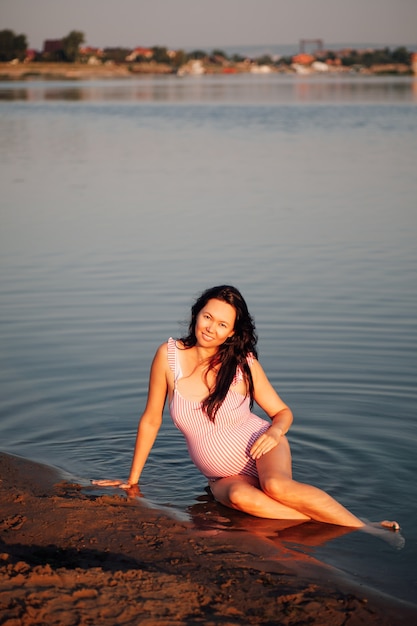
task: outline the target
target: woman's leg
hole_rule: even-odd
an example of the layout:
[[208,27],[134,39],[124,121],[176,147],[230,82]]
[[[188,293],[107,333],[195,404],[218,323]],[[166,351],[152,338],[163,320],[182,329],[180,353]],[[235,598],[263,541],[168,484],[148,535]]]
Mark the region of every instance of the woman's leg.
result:
[[317,521],[355,528],[360,528],[364,526],[363,522],[325,492],[313,486],[295,481],[288,473],[288,466],[291,456],[288,440],[283,436],[279,445],[259,459],[257,464],[261,489],[266,495],[280,503],[297,511]]
[[302,520],[309,521],[309,516],[279,502],[262,491],[257,480],[249,476],[240,475],[223,478],[213,481],[209,483],[212,493],[216,501],[230,508],[236,509],[257,517],[273,519]]

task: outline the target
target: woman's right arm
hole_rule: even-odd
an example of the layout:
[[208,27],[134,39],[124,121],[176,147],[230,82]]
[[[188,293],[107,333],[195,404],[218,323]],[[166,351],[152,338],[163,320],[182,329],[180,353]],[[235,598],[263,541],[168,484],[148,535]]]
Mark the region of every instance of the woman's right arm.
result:
[[167,394],[168,384],[169,367],[167,357],[167,344],[165,343],[159,347],[153,360],[150,372],[147,403],[144,412],[141,417],[138,426],[134,451],[129,477],[127,482],[119,480],[93,480],[92,484],[105,487],[110,486],[117,486],[126,489],[128,489],[137,484],[146,461],[152,448],[162,422],[162,416]]
[[165,343],[158,348],[152,363],[149,380],[149,385],[147,402],[145,410],[140,419],[138,426],[133,458],[127,486],[137,485],[144,466],[154,443],[162,422],[162,416],[167,394],[168,387],[167,378],[168,363],[167,358],[167,344]]

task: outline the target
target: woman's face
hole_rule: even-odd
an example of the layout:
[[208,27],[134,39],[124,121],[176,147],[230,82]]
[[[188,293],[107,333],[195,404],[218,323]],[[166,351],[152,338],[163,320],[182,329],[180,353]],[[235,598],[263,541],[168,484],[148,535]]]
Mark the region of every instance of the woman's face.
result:
[[216,299],[210,299],[207,303],[201,310],[197,316],[195,327],[195,333],[198,345],[202,347],[216,349],[234,334],[234,326],[236,318],[236,312],[233,306],[223,301]]

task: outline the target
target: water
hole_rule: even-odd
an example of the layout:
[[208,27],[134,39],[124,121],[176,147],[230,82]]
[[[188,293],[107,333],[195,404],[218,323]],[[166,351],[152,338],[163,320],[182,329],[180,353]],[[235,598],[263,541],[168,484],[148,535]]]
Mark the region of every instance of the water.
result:
[[[355,532],[313,549],[314,556],[355,576],[358,581],[412,602],[416,596],[416,379],[417,83],[412,79],[315,78],[238,76],[224,77],[137,79],[129,81],[0,83],[0,175],[1,187],[0,320],[1,450],[58,466],[86,485],[90,478],[127,477],[137,421],[145,402],[149,367],[155,348],[169,336],[182,334],[193,297],[207,286],[227,281],[241,288],[258,325],[260,359],[275,386],[294,411],[296,421],[290,432],[295,477],[325,488],[357,514],[372,520],[395,518],[401,522],[407,545],[400,552],[379,540]],[[183,441],[165,413],[163,427],[143,474],[141,489],[150,502],[186,511],[204,491],[205,481],[189,461]]]

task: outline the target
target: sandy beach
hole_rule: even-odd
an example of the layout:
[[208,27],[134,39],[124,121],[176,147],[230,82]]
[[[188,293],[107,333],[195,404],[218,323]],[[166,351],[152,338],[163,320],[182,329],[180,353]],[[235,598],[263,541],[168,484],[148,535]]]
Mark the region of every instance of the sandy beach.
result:
[[[0,624],[9,626],[55,624],[68,626],[77,624],[189,626],[199,624],[228,626],[237,624],[328,625],[409,625],[417,622],[417,609],[358,587],[329,568],[288,548],[288,542],[297,540],[297,527],[252,518],[232,512],[232,525],[209,495],[190,509],[190,519],[180,519],[164,510],[151,508],[145,499],[110,490],[108,494],[97,494],[94,489],[66,481],[54,469],[6,454],[0,454],[1,543],[0,548]],[[311,524],[312,543],[329,539],[346,531],[334,527]],[[310,535],[303,526],[303,541]]]
[[85,64],[42,63],[21,63],[14,65],[2,62],[0,65],[0,80],[33,80],[37,79],[50,80],[98,79],[111,78],[125,78],[131,76],[131,74],[126,66],[121,66],[111,65],[89,66]]

